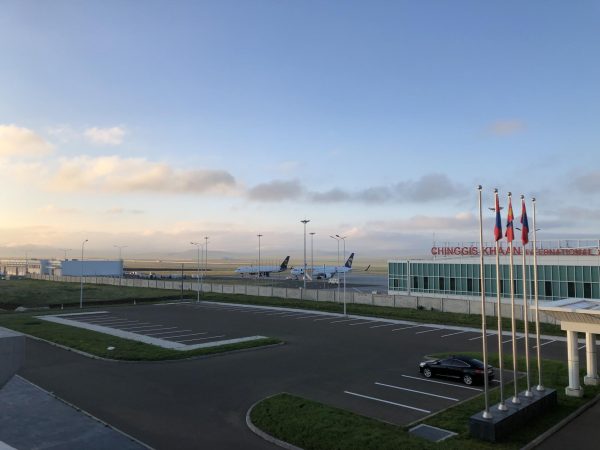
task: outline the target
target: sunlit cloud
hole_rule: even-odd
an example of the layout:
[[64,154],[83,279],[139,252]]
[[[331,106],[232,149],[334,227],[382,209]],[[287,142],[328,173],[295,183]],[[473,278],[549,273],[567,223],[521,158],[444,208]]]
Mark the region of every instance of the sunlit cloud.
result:
[[50,154],[53,150],[53,146],[33,131],[29,129],[17,126],[12,124],[0,125],[0,157],[29,156],[40,156]]
[[142,158],[125,158],[116,156],[96,157],[82,156],[70,159],[64,158],[60,160],[57,172],[49,184],[51,188],[59,191],[76,192],[82,190],[100,192],[139,192],[162,193],[206,193],[210,192],[223,193],[231,191],[235,186],[235,179],[230,173],[220,170],[185,170],[174,168],[165,163],[152,162]]
[[301,184],[298,180],[286,181],[277,180],[267,183],[260,184],[250,189],[247,194],[250,199],[258,201],[270,202],[274,202],[297,199],[303,195],[303,188]]
[[125,129],[123,127],[115,126],[116,127],[104,128],[94,127],[86,129],[83,134],[88,141],[96,145],[116,146],[121,144],[126,133]]
[[39,211],[44,214],[62,215],[63,214],[74,214],[81,213],[79,212],[81,211],[76,208],[71,208],[59,207],[53,204],[49,204],[39,209]]

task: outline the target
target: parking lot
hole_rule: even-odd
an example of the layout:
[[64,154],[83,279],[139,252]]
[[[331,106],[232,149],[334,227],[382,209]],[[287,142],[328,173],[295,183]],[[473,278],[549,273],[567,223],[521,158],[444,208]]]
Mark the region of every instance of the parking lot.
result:
[[[419,374],[418,365],[428,354],[447,352],[481,351],[481,337],[478,330],[366,318],[346,317],[336,314],[242,305],[188,302],[176,304],[110,308],[100,313],[77,316],[73,320],[186,344],[256,335],[281,338],[287,345],[200,359],[166,363],[148,363],[126,364],[91,360],[41,343],[31,344],[26,367],[22,372],[25,377],[152,446],[160,448],[193,448],[199,445],[227,448],[267,448],[271,446],[249,432],[245,425],[245,413],[252,404],[270,395],[287,392],[401,425],[406,424],[481,393],[481,386],[470,386],[448,379],[425,379]],[[565,343],[553,338],[543,340],[544,356],[564,359]],[[493,351],[497,346],[496,336],[490,331],[489,348]],[[506,335],[502,339],[507,351],[511,344],[510,336]],[[103,394],[94,397],[90,386]],[[523,339],[519,339],[520,352],[523,352]]]

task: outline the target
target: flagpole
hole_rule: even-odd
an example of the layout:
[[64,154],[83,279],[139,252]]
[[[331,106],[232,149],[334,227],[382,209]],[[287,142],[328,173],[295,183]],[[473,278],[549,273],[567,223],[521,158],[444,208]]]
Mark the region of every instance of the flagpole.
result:
[[[525,343],[526,374],[527,388],[525,392],[525,397],[532,397],[533,395],[531,391],[530,378],[529,342],[529,329],[528,331],[529,316],[527,291],[526,247],[527,241],[525,233],[525,228],[526,224],[522,223],[522,266],[523,290],[523,303]],[[521,221],[522,222],[524,221],[525,204],[524,195],[521,195],[522,204]]]
[[478,187],[479,210],[480,240],[480,276],[482,322],[482,340],[483,352],[484,374],[484,390],[485,408],[482,415],[484,419],[491,419],[492,415],[489,410],[488,384],[489,384],[487,373],[488,367],[487,342],[486,317],[485,298],[485,288],[484,255],[482,215],[482,187],[480,184]]
[[[505,412],[508,408],[505,403],[504,399],[503,358],[502,333],[502,310],[500,286],[501,286],[500,275],[500,267],[499,254],[500,252],[499,239],[501,239],[502,234],[500,230],[496,240],[496,283],[497,305],[497,317],[498,339],[499,369],[499,385],[500,399],[498,409]],[[500,209],[498,195],[498,188],[494,189],[495,199],[495,206],[497,221],[499,220]]]
[[[512,237],[509,241],[509,268],[510,286],[511,308],[511,325],[512,343],[513,373],[514,395],[511,401],[514,404],[519,404],[520,400],[518,397],[518,387],[517,364],[517,355],[516,332],[515,309],[514,275],[513,256],[513,241]],[[512,196],[511,192],[508,193],[509,210],[506,217],[512,213],[512,204],[511,200]],[[508,223],[507,225],[507,234],[508,232]]]
[[544,391],[545,389],[542,383],[542,373],[540,331],[538,292],[537,256],[536,224],[536,198],[532,197],[533,211],[533,266],[534,288],[534,298],[536,313],[535,312],[536,332],[536,342],[538,373],[538,384],[536,388],[537,391]]

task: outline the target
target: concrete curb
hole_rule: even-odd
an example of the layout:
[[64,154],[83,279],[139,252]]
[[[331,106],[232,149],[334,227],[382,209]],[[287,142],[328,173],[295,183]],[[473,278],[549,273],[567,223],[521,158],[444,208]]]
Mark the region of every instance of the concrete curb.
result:
[[15,375],[20,379],[59,401],[66,405],[83,414],[100,423],[106,427],[111,429],[124,436],[130,440],[149,450],[155,450],[154,448],[137,439],[129,434],[117,428],[102,420],[90,413],[63,399],[52,392],[48,391],[26,379],[18,375]]
[[600,400],[600,394],[593,399],[583,405],[575,411],[537,437],[526,445],[521,448],[521,450],[529,450],[533,449],[542,443],[565,426],[589,409],[597,404]]
[[294,445],[281,440],[261,430],[254,425],[251,419],[251,413],[255,406],[261,402],[279,394],[274,394],[274,395],[262,399],[254,403],[249,409],[246,414],[246,423],[249,429],[254,433],[263,439],[280,447],[289,450],[304,450],[300,447],[294,446]]

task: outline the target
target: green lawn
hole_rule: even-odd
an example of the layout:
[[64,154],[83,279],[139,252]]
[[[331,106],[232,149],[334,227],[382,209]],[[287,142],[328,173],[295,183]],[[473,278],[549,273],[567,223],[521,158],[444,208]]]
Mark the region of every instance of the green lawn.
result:
[[[258,428],[280,439],[306,449],[322,450],[353,449],[396,449],[400,448],[473,450],[478,449],[516,449],[520,448],[584,404],[600,394],[600,387],[586,386],[584,398],[567,397],[564,393],[564,388],[568,383],[567,369],[565,364],[555,361],[543,361],[544,386],[555,388],[558,394],[558,405],[543,416],[515,431],[509,440],[492,444],[471,438],[468,433],[468,418],[483,409],[484,401],[482,395],[439,413],[423,421],[427,424],[456,432],[457,436],[437,444],[409,435],[407,427],[399,427],[316,402],[288,394],[280,394],[260,402],[251,412],[251,419]],[[491,405],[498,400],[498,388],[491,390]],[[504,393],[512,393],[512,385],[506,385]],[[506,358],[505,367],[512,367],[512,359]],[[519,359],[520,370],[524,370],[524,360]],[[497,356],[492,356],[491,363],[497,364]],[[521,390],[526,380],[520,379]],[[535,381],[538,374],[534,372]],[[471,354],[478,357],[482,355]]]
[[[19,306],[30,307],[52,306],[56,307],[78,305],[80,301],[80,283],[58,282],[27,279],[18,279],[16,280],[0,280],[0,309],[12,310]],[[168,299],[180,299],[181,292],[174,290],[134,287],[125,287],[109,285],[91,284],[84,284],[83,300],[84,306],[92,303],[96,304],[100,302],[109,303],[157,300]],[[195,294],[187,290],[184,294],[188,298]]]
[[[12,314],[0,316],[0,326],[8,328],[98,356],[118,360],[141,361],[153,361],[179,359],[225,352],[269,345],[279,344],[283,341],[272,338],[267,338],[258,340],[188,351],[173,350],[117,337],[102,333],[60,324],[53,323],[38,319],[30,314]],[[107,347],[116,347],[111,352]]]

